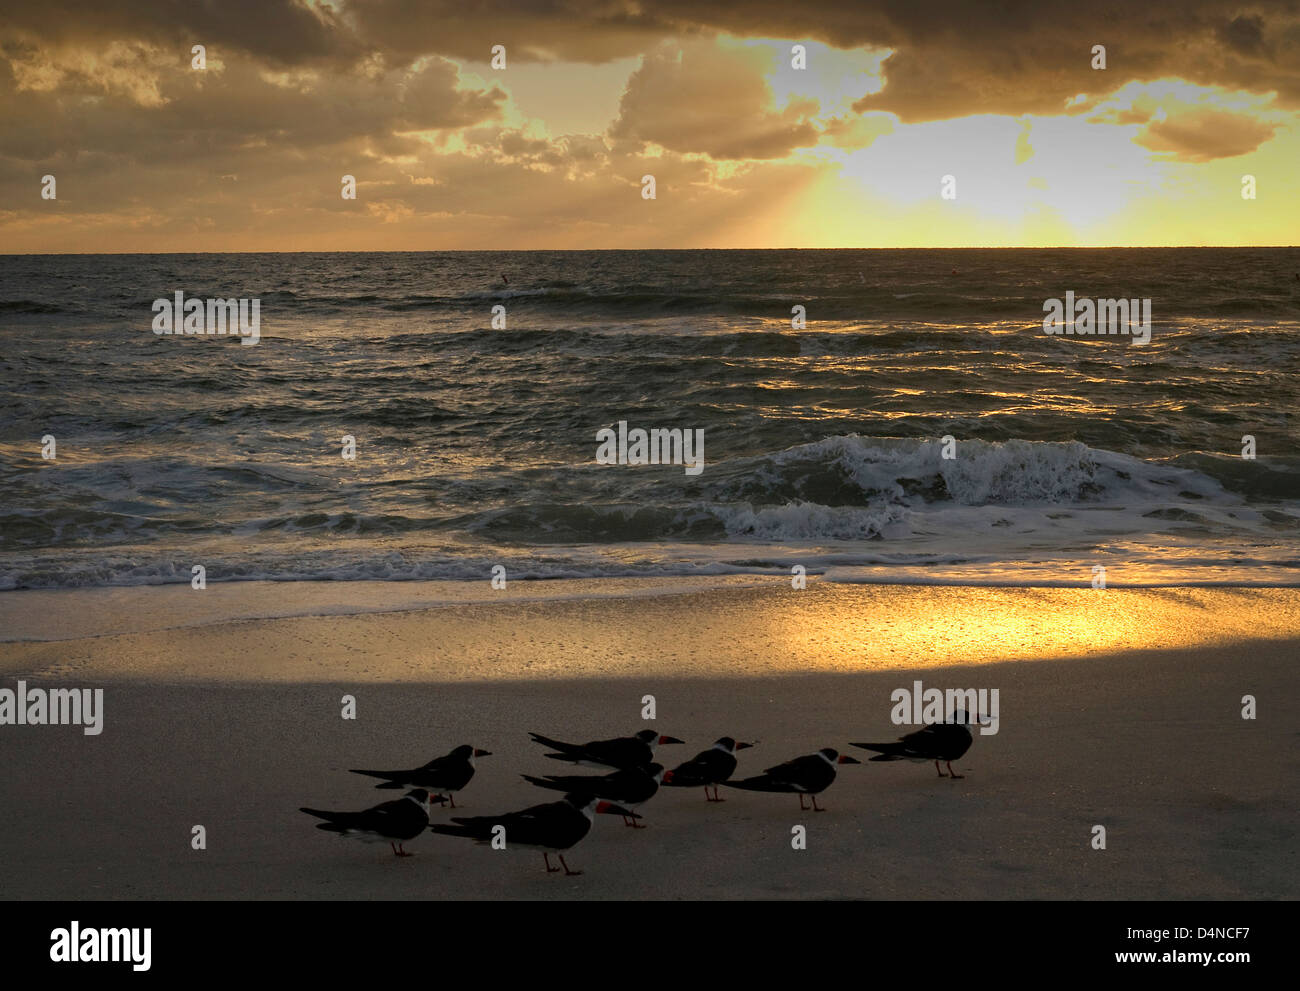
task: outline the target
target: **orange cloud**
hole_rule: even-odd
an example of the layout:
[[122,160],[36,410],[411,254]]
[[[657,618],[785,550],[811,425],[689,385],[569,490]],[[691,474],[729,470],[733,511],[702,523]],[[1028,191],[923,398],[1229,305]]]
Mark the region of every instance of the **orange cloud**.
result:
[[819,109],[814,101],[797,101],[779,113],[772,108],[772,93],[766,81],[773,59],[770,51],[756,48],[721,48],[705,41],[680,45],[666,44],[646,56],[640,68],[631,76],[621,102],[619,118],[610,130],[613,137],[657,144],[681,153],[701,152],[717,159],[768,159],[784,157],[797,147],[816,145],[821,135],[809,120]]
[[1165,153],[1175,160],[1187,162],[1203,162],[1242,155],[1253,151],[1273,136],[1278,126],[1239,114],[1209,109],[1198,109],[1170,116],[1162,121],[1151,120],[1134,140],[1140,145],[1156,152]]

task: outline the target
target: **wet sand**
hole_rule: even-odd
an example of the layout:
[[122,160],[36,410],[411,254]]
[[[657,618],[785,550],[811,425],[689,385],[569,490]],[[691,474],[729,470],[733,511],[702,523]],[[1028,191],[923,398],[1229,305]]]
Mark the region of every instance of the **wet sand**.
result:
[[[293,603],[265,585],[0,594],[0,687],[104,687],[104,733],[92,737],[71,726],[0,726],[5,898],[1293,898],[1300,893],[1297,632],[1300,596],[1295,590],[1050,590],[836,586],[749,579],[714,588],[630,582],[599,597],[556,581],[485,596],[482,589],[410,586],[372,595],[340,585],[293,589]],[[534,851],[498,851],[430,833],[412,842],[409,860],[318,831],[297,806],[360,808],[394,796],[345,771],[349,767],[414,766],[465,741],[492,751],[462,799],[468,814],[493,814],[550,799],[518,776],[565,771],[526,738],[529,729],[572,740],[627,734],[648,725],[687,741],[660,751],[665,763],[682,762],[723,734],[759,743],[740,754],[743,775],[826,745],[848,751],[848,741],[895,738],[889,693],[920,678],[926,687],[999,689],[1001,723],[955,764],[964,780],[937,778],[932,765],[897,762],[846,766],[822,798],[827,813],[800,812],[797,797],[733,791],[713,805],[696,789],[666,789],[644,808],[645,831],[603,816],[568,859],[584,876],[546,875]],[[363,612],[414,598],[449,603],[397,612]],[[207,850],[190,849],[192,825],[206,827]],[[655,695],[657,721],[641,721],[642,697]],[[807,850],[791,849],[791,829],[807,826]],[[1242,697],[1257,698],[1258,719],[1241,719]],[[356,697],[357,719],[340,718],[342,696]],[[1107,827],[1106,850],[1090,846],[1096,824]],[[301,614],[260,619],[270,608]]]

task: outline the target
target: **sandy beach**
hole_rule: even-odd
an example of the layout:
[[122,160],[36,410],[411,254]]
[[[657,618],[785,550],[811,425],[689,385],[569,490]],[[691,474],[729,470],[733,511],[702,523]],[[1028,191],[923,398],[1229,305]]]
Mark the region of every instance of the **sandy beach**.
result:
[[[1297,590],[1064,590],[841,586],[815,581],[798,593],[777,579],[603,584],[603,595],[567,582],[515,583],[495,600],[478,587],[409,583],[383,590],[302,584],[266,618],[266,585],[5,593],[0,600],[0,686],[104,688],[104,732],[88,737],[76,726],[4,726],[0,798],[7,813],[0,837],[8,898],[530,898],[986,898],[1293,899],[1300,891],[1296,836],[1300,791],[1295,755],[1297,712]],[[918,679],[927,687],[999,689],[1001,722],[956,764],[964,780],[937,778],[932,765],[901,762],[843,766],[819,813],[800,812],[796,796],[729,791],[726,804],[707,804],[698,790],[666,789],[643,809],[648,829],[634,831],[605,816],[568,858],[584,877],[546,876],[535,852],[497,851],[431,833],[412,842],[410,859],[318,832],[297,806],[359,809],[394,796],[345,771],[348,767],[415,766],[465,741],[492,751],[462,799],[468,815],[505,812],[549,799],[518,776],[563,771],[526,737],[529,730],[578,741],[641,730],[642,696],[655,695],[658,728],[687,742],[660,750],[667,765],[685,760],[723,734],[759,743],[740,755],[742,775],[827,745],[849,753],[848,741],[891,739],[907,729],[890,724],[890,693]],[[807,850],[791,849],[792,826],[807,826]],[[190,849],[193,825],[206,827],[207,850]],[[357,719],[341,719],[341,697],[356,696]],[[1257,698],[1258,719],[1241,719],[1242,697]],[[1094,824],[1107,827],[1106,850],[1091,849]]]

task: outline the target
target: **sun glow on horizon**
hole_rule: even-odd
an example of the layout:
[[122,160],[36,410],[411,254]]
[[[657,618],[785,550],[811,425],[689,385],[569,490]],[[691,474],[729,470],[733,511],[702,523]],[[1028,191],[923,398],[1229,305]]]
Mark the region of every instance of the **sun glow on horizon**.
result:
[[[426,53],[399,69],[379,58],[360,63],[354,76],[335,77],[317,67],[264,66],[239,53],[215,51],[206,74],[170,67],[149,46],[115,43],[93,58],[54,48],[11,55],[12,100],[50,114],[42,139],[49,152],[12,172],[0,227],[10,251],[407,250],[518,248],[873,247],[1289,245],[1300,228],[1300,198],[1291,193],[1300,141],[1296,115],[1277,96],[1170,77],[1129,81],[1107,93],[1064,98],[1053,113],[952,112],[935,117],[932,102],[885,110],[899,49],[718,33],[647,40],[642,51],[593,62],[517,60],[506,67]],[[30,190],[43,173],[59,176],[58,201],[43,202]],[[340,203],[337,184],[344,173],[357,175],[358,200]],[[646,174],[656,176],[655,200],[639,196]],[[110,151],[116,126],[137,137]],[[87,95],[71,116],[66,88]],[[956,198],[940,196],[947,175]],[[1257,199],[1242,198],[1250,176]]]

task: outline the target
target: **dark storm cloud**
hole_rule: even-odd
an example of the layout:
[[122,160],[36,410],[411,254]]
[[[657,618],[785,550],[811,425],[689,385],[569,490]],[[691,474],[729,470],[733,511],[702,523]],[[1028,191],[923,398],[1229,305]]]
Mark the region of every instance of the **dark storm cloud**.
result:
[[389,70],[365,76],[327,73],[278,83],[256,71],[255,64],[238,60],[227,63],[222,71],[168,67],[160,73],[156,86],[162,99],[157,106],[141,106],[134,91],[118,91],[80,73],[69,73],[55,89],[18,92],[11,68],[0,61],[0,129],[7,135],[0,156],[46,162],[57,156],[75,157],[82,148],[156,165],[168,161],[275,144],[306,153],[322,147],[386,142],[402,132],[459,128],[495,119],[506,96],[497,86],[487,90],[459,89],[457,69],[446,60],[434,59],[413,70]]
[[[1277,93],[1286,105],[1300,105],[1300,7],[1291,0],[1101,0],[1001,0],[997,4],[957,0],[808,0],[794,5],[786,0],[702,3],[693,0],[660,0],[645,4],[613,0],[489,3],[465,10],[459,2],[412,0],[353,0],[346,10],[361,39],[393,53],[432,51],[483,61],[492,44],[505,44],[513,57],[600,61],[649,50],[658,40],[727,32],[738,36],[820,41],[839,48],[890,49],[883,92],[865,95],[856,109],[893,111],[906,121],[952,118],[974,113],[1057,113],[1078,93],[1099,98],[1131,81],[1176,76],[1199,84]],[[1102,71],[1091,68],[1093,44],[1106,45],[1109,65]]]
[[1219,29],[1219,36],[1227,45],[1244,55],[1262,54],[1264,46],[1264,22],[1261,16],[1240,16]]
[[482,0],[472,3],[444,0],[352,0],[346,5],[347,17],[361,39],[396,57],[409,58],[430,51],[464,60],[488,61],[493,45],[505,45],[509,61],[547,60],[598,62],[639,54],[665,37],[690,35],[702,29],[689,19],[660,17],[657,4],[615,0]]
[[146,42],[157,46],[176,45],[187,62],[191,43],[248,54],[275,64],[294,65],[330,58],[354,59],[362,50],[357,38],[342,23],[335,9],[325,4],[312,6],[292,0],[130,0],[121,3],[96,0],[7,0],[0,10],[0,38],[7,42],[30,41],[53,47],[105,45],[113,41]]
[[[1284,105],[1300,105],[1300,7],[1292,0],[1100,0],[1001,0],[997,4],[955,0],[808,0],[794,5],[785,0],[654,0],[487,0],[469,5],[462,0],[339,0],[333,5],[277,0],[226,0],[202,3],[167,0],[109,4],[80,0],[8,0],[0,17],[0,34],[9,45],[24,42],[56,47],[124,42],[185,46],[193,40],[283,66],[378,59],[389,65],[407,64],[422,55],[439,54],[462,60],[486,61],[494,44],[506,45],[509,59],[597,62],[648,52],[664,39],[681,41],[722,32],[748,37],[821,41],[839,48],[889,49],[883,92],[863,95],[857,109],[892,111],[908,122],[984,112],[1012,114],[1057,112],[1075,95],[1103,96],[1130,81],[1175,75],[1200,84],[1278,93]],[[1109,66],[1102,72],[1090,68],[1093,44],[1107,45]]]
[[[902,37],[889,44],[895,50],[883,64],[884,90],[861,98],[854,109],[893,111],[905,121],[920,121],[980,113],[1060,113],[1072,97],[1088,97],[1074,108],[1083,109],[1129,82],[1172,77],[1203,85],[1265,93],[1276,90],[1283,105],[1300,106],[1300,10],[1291,3],[1227,3],[1216,0],[1192,0],[1186,3],[1083,3],[1006,0],[993,15],[989,6],[976,4],[921,4],[934,15],[923,21],[899,16]],[[1092,46],[1106,47],[1106,69],[1092,69]]]

